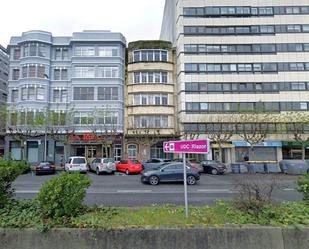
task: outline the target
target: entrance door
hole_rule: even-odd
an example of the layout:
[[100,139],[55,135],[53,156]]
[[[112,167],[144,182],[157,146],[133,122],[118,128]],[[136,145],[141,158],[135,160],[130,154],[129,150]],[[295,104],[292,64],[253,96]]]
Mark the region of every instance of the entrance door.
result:
[[75,156],[76,154],[76,156],[80,156],[84,157],[85,155],[85,147],[84,146],[82,147],[77,147],[76,150]]
[[86,154],[86,158],[89,159],[96,158],[97,153],[97,149],[96,146],[86,146],[86,152],[87,152]]

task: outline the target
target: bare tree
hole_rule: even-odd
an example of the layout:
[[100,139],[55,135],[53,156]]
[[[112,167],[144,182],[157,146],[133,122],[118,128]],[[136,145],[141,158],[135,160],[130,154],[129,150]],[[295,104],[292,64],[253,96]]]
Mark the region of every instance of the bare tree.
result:
[[93,137],[102,145],[102,150],[103,148],[106,153],[109,151],[110,152],[109,157],[113,157],[114,153],[113,148],[117,139],[118,139],[120,134],[118,124],[118,118],[112,108],[108,105],[99,108],[95,108],[92,113],[93,117],[92,123],[91,121],[88,126],[92,133],[93,133]]
[[[21,159],[26,161],[25,144],[28,139],[41,137],[44,133],[44,130],[42,130],[42,127],[46,121],[46,117],[43,112],[39,112],[35,114],[34,112],[18,112],[13,108],[7,111],[7,132],[11,137],[20,142],[21,150]],[[19,125],[18,122],[18,113],[19,113]]]
[[253,155],[254,155],[254,145],[256,145],[266,140],[270,133],[270,131],[268,128],[268,123],[272,122],[274,119],[273,113],[265,112],[253,111],[255,112],[245,113],[241,113],[236,116],[235,116],[237,121],[236,124],[236,129],[239,136],[246,142],[250,145],[250,150]]
[[298,142],[300,144],[302,152],[302,160],[306,159],[305,158],[305,154],[306,146],[308,146],[309,140],[309,133],[308,135],[309,127],[309,113],[307,112],[289,112],[287,113],[281,114],[281,115],[277,117],[277,122],[281,123],[280,124],[280,130],[282,134],[286,133],[287,134],[288,133],[292,134],[294,140]]

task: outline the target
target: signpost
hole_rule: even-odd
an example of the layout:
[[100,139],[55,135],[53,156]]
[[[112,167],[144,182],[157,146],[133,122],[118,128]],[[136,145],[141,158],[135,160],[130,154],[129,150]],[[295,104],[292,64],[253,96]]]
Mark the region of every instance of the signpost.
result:
[[188,203],[187,182],[186,161],[186,153],[201,154],[208,154],[210,150],[210,145],[209,140],[187,140],[183,141],[174,141],[164,142],[163,147],[165,153],[182,153],[183,157],[184,182],[184,188],[185,208],[185,212],[187,219],[189,214],[188,211]]

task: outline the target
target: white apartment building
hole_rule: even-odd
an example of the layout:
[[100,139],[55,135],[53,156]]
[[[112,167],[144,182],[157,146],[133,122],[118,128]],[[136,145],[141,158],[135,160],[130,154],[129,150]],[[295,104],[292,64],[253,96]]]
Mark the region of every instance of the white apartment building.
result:
[[[239,0],[166,0],[160,39],[172,41],[176,47],[178,110],[180,129],[184,133],[196,133],[199,138],[206,138],[213,130],[230,129],[236,132],[231,139],[223,145],[222,161],[227,162],[243,161],[245,157],[249,155],[250,160],[262,160],[277,161],[283,158],[299,158],[301,154],[300,145],[287,130],[282,133],[281,124],[275,122],[262,124],[270,131],[266,139],[255,144],[254,155],[250,155],[249,144],[238,135],[238,127],[255,127],[255,122],[233,123],[231,117],[237,113],[252,112],[259,110],[276,114],[294,112],[303,113],[309,111],[309,0],[259,0],[253,1]],[[302,125],[302,134],[308,132],[308,125]],[[217,145],[213,143],[213,157],[216,157]],[[294,120],[287,120],[287,126]],[[307,152],[307,158],[309,158],[309,149]]]

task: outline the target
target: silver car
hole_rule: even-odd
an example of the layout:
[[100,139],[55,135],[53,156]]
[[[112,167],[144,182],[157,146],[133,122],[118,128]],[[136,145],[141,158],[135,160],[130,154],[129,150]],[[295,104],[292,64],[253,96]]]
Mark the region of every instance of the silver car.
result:
[[85,157],[81,157],[75,156],[77,157],[69,157],[67,163],[65,165],[65,171],[68,172],[77,172],[86,173],[87,171],[87,162]]
[[105,173],[114,173],[116,170],[116,166],[114,160],[110,158],[95,158],[90,165],[90,170],[95,171],[97,175],[98,175],[104,172]]

